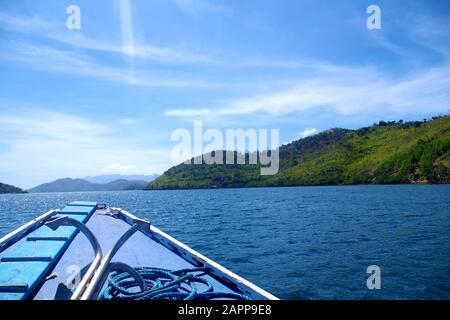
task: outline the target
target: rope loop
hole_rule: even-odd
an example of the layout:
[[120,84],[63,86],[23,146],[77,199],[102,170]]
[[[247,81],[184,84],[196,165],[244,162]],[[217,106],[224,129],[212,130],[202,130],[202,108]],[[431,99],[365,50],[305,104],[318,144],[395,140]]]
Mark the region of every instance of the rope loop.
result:
[[[201,268],[183,269],[174,271],[158,268],[143,267],[135,269],[143,278],[148,289],[142,293],[135,279],[125,271],[116,270],[110,273],[108,277],[108,284],[98,299],[105,300],[200,300],[223,299],[246,300],[252,300],[249,296],[236,293],[215,292],[211,283],[203,277],[207,273],[207,268]],[[198,290],[203,287],[202,291]]]

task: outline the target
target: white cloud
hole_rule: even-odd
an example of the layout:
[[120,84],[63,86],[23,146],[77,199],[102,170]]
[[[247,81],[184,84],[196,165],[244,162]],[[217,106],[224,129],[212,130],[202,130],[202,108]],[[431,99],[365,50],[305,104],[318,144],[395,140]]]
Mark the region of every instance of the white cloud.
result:
[[318,133],[318,130],[315,128],[306,128],[301,132],[296,133],[302,138],[305,138],[314,135]]
[[17,42],[10,42],[10,48],[14,48],[14,52],[4,52],[0,58],[5,60],[17,62],[27,66],[35,70],[68,74],[78,76],[88,76],[129,85],[149,87],[208,87],[221,86],[221,84],[192,79],[193,78],[176,78],[168,77],[162,73],[150,70],[131,70],[127,68],[114,67],[104,66],[93,61],[86,55],[39,45],[34,45]]
[[305,111],[324,108],[333,114],[348,116],[366,114],[377,114],[381,112],[399,115],[406,114],[419,114],[435,112],[446,112],[450,107],[450,68],[448,64],[441,67],[424,70],[399,78],[391,78],[378,74],[372,70],[357,68],[353,71],[348,68],[331,67],[329,72],[326,68],[317,71],[315,76],[308,80],[299,80],[297,85],[278,91],[240,98],[218,107],[212,108],[194,108],[172,109],[166,112],[166,116],[185,117],[202,117],[206,120],[215,120],[230,116],[239,116],[255,114],[269,115],[273,117],[305,112]]
[[134,42],[133,25],[130,2],[129,0],[119,0],[120,22],[121,25],[122,43],[123,52],[129,53],[131,55],[135,54]]
[[54,142],[59,142],[63,141],[70,143],[82,145],[94,142],[101,142],[101,137],[112,133],[114,130],[102,124],[93,122],[73,115],[58,113],[42,110],[38,111],[34,110],[23,110],[23,115],[12,115],[4,114],[0,116],[0,129],[4,134],[2,143],[6,143],[12,139],[19,141],[24,141],[29,138],[36,140],[44,140]]
[[80,117],[68,114],[34,109],[16,109],[13,114],[0,114],[0,164],[0,181],[14,184],[25,188],[29,188],[41,183],[64,177],[76,177],[104,173],[108,169],[112,172],[132,172],[138,174],[160,173],[167,169],[167,165],[170,161],[170,150],[160,149],[154,146],[150,147],[140,143],[139,137],[125,136],[115,128],[111,127],[103,122],[99,123]]
[[125,125],[130,125],[135,123],[136,121],[134,119],[130,118],[122,118],[124,119],[120,119],[120,123],[124,124]]
[[165,115],[169,116],[180,117],[191,117],[206,116],[210,116],[214,113],[213,110],[204,108],[206,109],[177,109],[169,110],[165,112]]
[[112,164],[111,164],[102,169],[102,173],[115,174],[129,174],[136,173],[137,169],[137,166],[135,165],[127,165],[116,163]]
[[0,12],[0,25],[4,27],[11,28],[18,31],[29,32],[43,30],[48,30],[52,28],[52,24],[49,22],[42,19],[38,16],[30,16],[25,18],[17,16],[10,15],[4,12]]
[[175,2],[180,9],[184,12],[189,13],[201,13],[199,12],[214,13],[229,14],[232,12],[230,8],[220,3],[216,0],[215,2],[208,0],[175,0]]
[[12,31],[36,35],[36,36],[52,40],[71,47],[76,48],[122,54],[126,56],[151,60],[157,62],[179,64],[214,63],[215,61],[211,58],[201,54],[189,53],[169,48],[157,46],[146,43],[136,43],[134,38],[131,14],[131,9],[128,1],[121,1],[120,4],[121,37],[120,42],[105,41],[101,39],[93,39],[82,34],[69,31],[59,26],[56,22],[43,20],[38,16],[27,17],[15,16],[0,12],[0,28]]

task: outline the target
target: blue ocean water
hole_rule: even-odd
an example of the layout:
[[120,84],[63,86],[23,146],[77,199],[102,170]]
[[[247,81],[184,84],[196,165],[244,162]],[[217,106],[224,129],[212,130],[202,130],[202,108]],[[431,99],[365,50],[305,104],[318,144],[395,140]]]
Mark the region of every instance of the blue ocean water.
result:
[[[0,236],[12,230],[49,209],[60,208],[72,200],[96,201],[123,208],[139,216],[148,218],[158,227],[212,259],[283,299],[450,299],[450,185],[393,185],[385,186],[308,187],[198,190],[99,192],[0,195]],[[366,269],[369,265],[378,265],[381,269],[381,290],[368,290]]]

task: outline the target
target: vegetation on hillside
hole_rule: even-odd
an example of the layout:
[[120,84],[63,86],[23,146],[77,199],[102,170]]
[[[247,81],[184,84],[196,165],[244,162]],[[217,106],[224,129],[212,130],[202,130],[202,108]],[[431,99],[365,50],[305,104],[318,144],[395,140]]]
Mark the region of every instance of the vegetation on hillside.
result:
[[427,183],[450,183],[450,116],[442,116],[429,120],[410,122],[397,121],[386,122],[382,121],[372,126],[357,130],[331,129],[316,135],[295,141],[280,147],[280,169],[277,175],[269,176],[260,176],[260,165],[222,165],[218,164],[208,165],[204,163],[200,165],[181,164],[171,168],[156,180],[147,185],[146,189],[217,188],[273,186],[336,185],[360,184]]
[[25,193],[23,190],[17,187],[11,185],[0,183],[0,194],[13,193]]

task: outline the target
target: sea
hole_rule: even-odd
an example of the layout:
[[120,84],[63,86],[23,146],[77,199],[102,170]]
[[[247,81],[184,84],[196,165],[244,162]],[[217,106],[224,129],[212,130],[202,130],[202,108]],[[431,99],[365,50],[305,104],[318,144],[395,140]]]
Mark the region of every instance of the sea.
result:
[[122,208],[140,217],[150,219],[154,225],[208,257],[282,299],[450,299],[450,185],[367,185],[359,186],[297,187],[152,191],[132,191],[17,194],[0,195],[0,237],[50,209],[62,208],[73,200],[95,201]]

